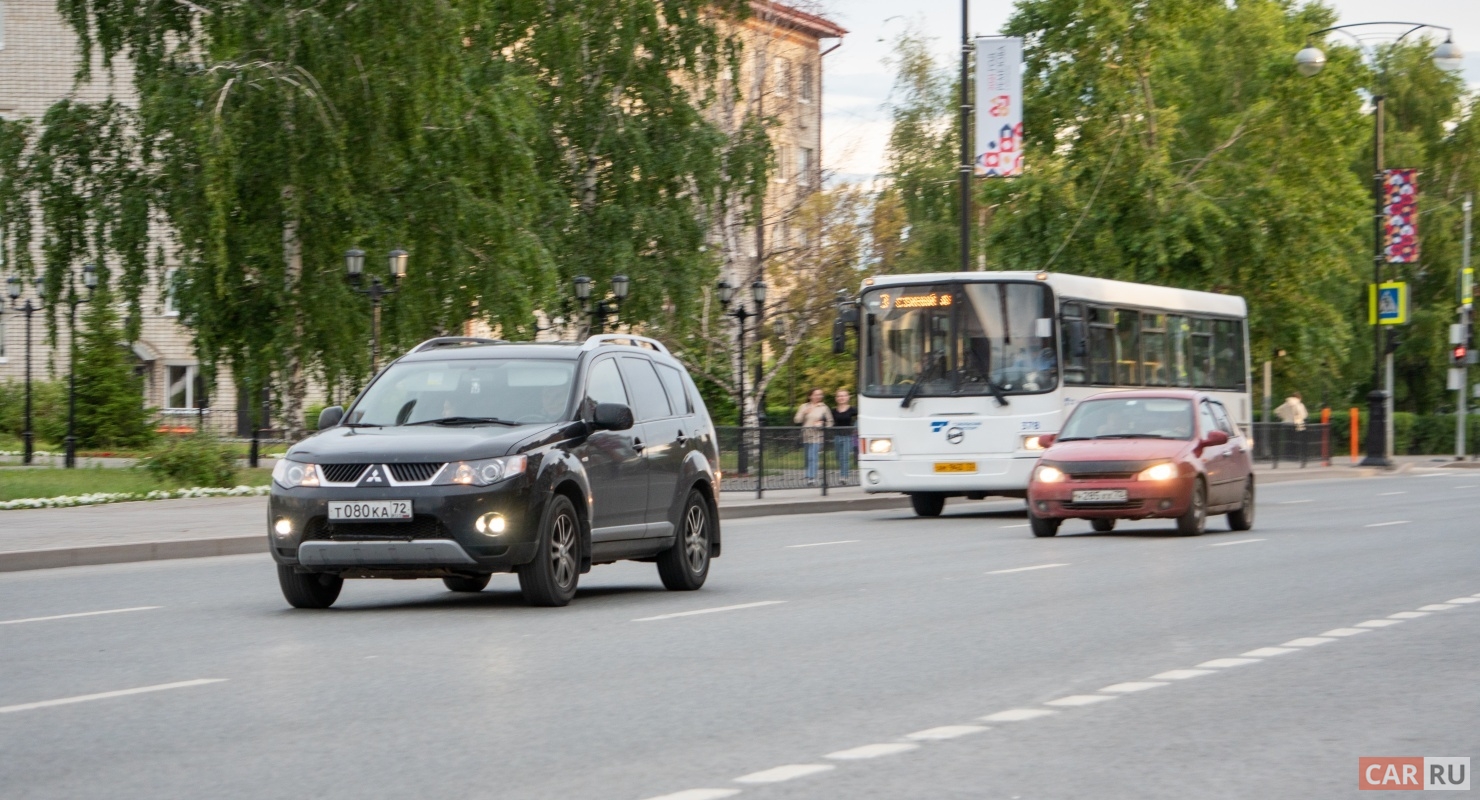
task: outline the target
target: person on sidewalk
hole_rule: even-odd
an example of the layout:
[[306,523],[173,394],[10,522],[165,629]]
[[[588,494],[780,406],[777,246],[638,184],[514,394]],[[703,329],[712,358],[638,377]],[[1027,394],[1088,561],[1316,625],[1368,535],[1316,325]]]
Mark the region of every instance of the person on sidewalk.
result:
[[847,389],[839,388],[835,395],[835,405],[832,411],[833,425],[843,429],[834,433],[833,439],[841,481],[846,482],[850,477],[852,455],[856,452],[856,433],[857,409],[851,406],[851,394]]
[[1304,431],[1309,412],[1303,403],[1301,392],[1293,392],[1274,412],[1275,416],[1287,425],[1293,425],[1296,431]]
[[824,394],[820,388],[814,388],[809,394],[809,400],[800,406],[794,417],[794,423],[802,427],[802,440],[805,456],[805,477],[808,486],[817,484],[819,456],[824,437],[824,428],[833,425],[831,412],[823,400]]

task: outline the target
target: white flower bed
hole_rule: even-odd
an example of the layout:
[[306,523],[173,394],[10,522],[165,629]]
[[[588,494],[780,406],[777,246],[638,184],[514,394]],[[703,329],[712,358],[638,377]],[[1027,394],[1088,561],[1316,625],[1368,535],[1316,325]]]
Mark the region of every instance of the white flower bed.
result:
[[[58,457],[63,456],[66,454],[58,452],[42,451],[33,451],[33,455],[37,457]],[[0,457],[24,457],[24,451],[6,451],[0,450]]]
[[270,486],[238,486],[230,488],[216,488],[200,487],[169,490],[156,490],[145,493],[130,492],[112,493],[102,493],[44,498],[27,498],[0,502],[0,510],[70,507],[88,505],[135,501],[209,497],[260,496],[269,494]]

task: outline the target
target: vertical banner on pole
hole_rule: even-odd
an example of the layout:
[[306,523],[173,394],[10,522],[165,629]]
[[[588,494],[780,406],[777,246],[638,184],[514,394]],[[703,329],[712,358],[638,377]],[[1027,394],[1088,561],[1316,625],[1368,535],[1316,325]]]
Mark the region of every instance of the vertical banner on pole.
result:
[[1384,196],[1383,200],[1385,235],[1385,260],[1389,263],[1417,263],[1419,259],[1418,220],[1417,200],[1418,196],[1417,178],[1418,169],[1389,169],[1384,171]]
[[976,97],[975,175],[979,177],[1014,177],[1022,174],[1023,167],[1023,94],[1022,83],[1023,39],[1015,37],[976,38]]

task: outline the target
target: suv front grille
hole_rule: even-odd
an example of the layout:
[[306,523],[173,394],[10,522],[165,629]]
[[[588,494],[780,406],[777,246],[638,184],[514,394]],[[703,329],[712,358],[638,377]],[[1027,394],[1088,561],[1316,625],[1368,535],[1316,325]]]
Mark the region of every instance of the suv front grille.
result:
[[305,540],[375,541],[380,540],[439,539],[451,538],[449,531],[436,517],[428,515],[415,515],[411,521],[391,522],[330,522],[324,517],[314,517],[308,523],[304,535]]
[[399,482],[424,482],[430,480],[442,467],[444,463],[407,463],[405,464],[388,464],[390,471],[394,479]]
[[324,477],[327,481],[335,483],[348,483],[356,481],[369,465],[365,464],[325,464],[320,467],[323,471]]

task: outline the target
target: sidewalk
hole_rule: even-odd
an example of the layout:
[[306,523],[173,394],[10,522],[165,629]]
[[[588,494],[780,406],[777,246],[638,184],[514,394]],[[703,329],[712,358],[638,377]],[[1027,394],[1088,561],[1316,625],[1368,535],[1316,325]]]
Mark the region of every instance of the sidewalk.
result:
[[[0,511],[0,572],[74,566],[257,553],[266,551],[265,526],[267,500],[263,496],[150,501],[67,508]],[[909,497],[897,494],[867,494],[857,487],[831,488],[825,498],[818,489],[766,490],[764,499],[756,500],[754,493],[722,492],[719,502],[722,521],[783,515],[909,508]],[[1285,464],[1276,470],[1264,464],[1255,469],[1261,483],[1374,477],[1429,469],[1480,468],[1480,463],[1414,456],[1397,458],[1397,468],[1389,471],[1338,464],[1328,467],[1312,466],[1302,469]]]

